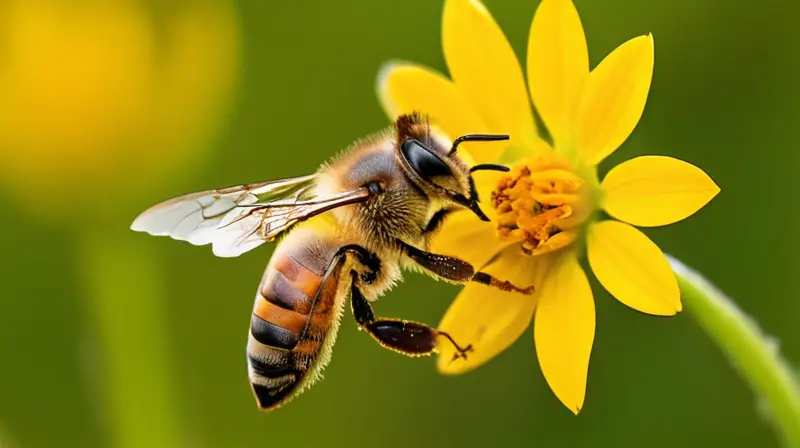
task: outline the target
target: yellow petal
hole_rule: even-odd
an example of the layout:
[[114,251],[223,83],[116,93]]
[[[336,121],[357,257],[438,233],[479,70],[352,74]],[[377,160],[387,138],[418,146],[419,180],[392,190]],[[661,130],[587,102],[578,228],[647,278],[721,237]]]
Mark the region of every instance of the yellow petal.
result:
[[443,15],[443,50],[452,79],[476,107],[492,133],[510,134],[513,144],[533,148],[537,141],[529,100],[521,67],[511,47],[502,31],[484,6],[477,0],[446,0]]
[[594,274],[607,291],[625,305],[644,313],[656,315],[673,315],[682,310],[680,295],[676,278],[661,250],[644,234],[628,224],[610,220],[592,225],[589,230],[587,246],[588,259]]
[[637,226],[659,226],[674,223],[692,215],[704,206],[719,193],[720,189],[703,170],[693,165],[674,158],[662,156],[642,156],[627,161],[613,168],[606,176],[601,185],[605,193],[603,206],[608,213],[618,219]]
[[495,235],[495,224],[482,221],[471,211],[464,210],[455,212],[448,216],[433,238],[431,246],[431,252],[439,254],[454,256],[466,261],[478,268],[484,266],[489,260],[500,252],[503,247]]
[[528,83],[533,101],[558,148],[562,148],[575,143],[570,141],[574,133],[575,115],[580,97],[589,74],[589,64],[588,51],[583,29],[577,10],[571,0],[543,0],[536,11],[529,34],[527,64]]
[[602,61],[590,74],[583,93],[577,115],[578,139],[578,146],[587,163],[597,164],[614,151],[624,142],[637,125],[645,107],[652,77],[654,61],[654,46],[652,34],[631,39],[617,48]]
[[[453,82],[427,68],[407,63],[394,62],[383,65],[379,73],[377,87],[379,99],[385,112],[393,119],[399,115],[420,111],[429,115],[432,122],[451,139],[470,133],[487,133],[489,129],[469,102],[465,95],[459,90]],[[469,151],[477,163],[494,161],[507,145],[502,142],[496,143],[467,143],[459,146],[459,151]]]
[[[456,342],[462,345],[472,344],[473,350],[466,360],[460,359],[453,361],[455,351],[451,344],[444,342],[440,343],[437,365],[440,372],[447,374],[460,374],[473,369],[485,363],[516,341],[529,325],[535,308],[535,296],[506,292],[477,283],[467,284],[444,315],[439,328],[452,336]],[[526,257],[515,247],[505,251],[497,261],[488,266],[483,270],[503,280],[507,280],[520,287],[526,287],[532,284],[537,286],[539,267],[547,257]]]
[[539,295],[534,326],[534,336],[537,354],[543,374],[553,392],[563,404],[576,414],[581,410],[584,401],[589,361],[595,333],[595,309],[591,289],[585,274],[573,253],[560,253],[556,262],[547,273]]

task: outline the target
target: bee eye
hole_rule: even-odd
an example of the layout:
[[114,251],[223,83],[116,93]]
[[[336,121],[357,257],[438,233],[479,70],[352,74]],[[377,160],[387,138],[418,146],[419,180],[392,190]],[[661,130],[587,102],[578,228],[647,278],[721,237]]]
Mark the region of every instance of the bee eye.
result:
[[418,141],[410,138],[403,141],[400,148],[401,152],[410,165],[417,173],[422,178],[428,180],[432,177],[439,176],[446,176],[453,175],[446,164]]

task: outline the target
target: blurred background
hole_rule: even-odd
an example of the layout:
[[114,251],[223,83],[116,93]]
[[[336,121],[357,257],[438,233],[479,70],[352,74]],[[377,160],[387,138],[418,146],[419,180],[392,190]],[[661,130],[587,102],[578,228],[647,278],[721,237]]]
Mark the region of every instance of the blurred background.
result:
[[[409,0],[314,2],[201,1],[56,1],[0,0],[0,279],[0,447],[36,447],[425,446],[737,446],[769,447],[778,445],[762,407],[725,358],[686,312],[668,320],[641,315],[619,304],[595,285],[598,323],[585,406],[577,418],[552,395],[540,373],[530,333],[488,365],[461,377],[437,375],[433,359],[410,359],[382,350],[346,317],[325,379],[290,405],[270,414],[258,413],[246,379],[245,342],[255,289],[273,248],[269,245],[235,259],[216,259],[208,248],[133,233],[127,228],[137,213],[154,203],[185,192],[308,173],[353,140],[389,124],[373,93],[379,64],[398,57],[446,71],[440,47],[441,1]],[[640,154],[670,154],[704,168],[722,188],[722,193],[690,221],[646,232],[664,249],[714,280],[773,337],[790,363],[800,364],[800,304],[796,282],[800,237],[797,126],[800,116],[799,3],[792,0],[749,2],[677,0],[665,2],[575,0],[586,30],[593,65],[626,39],[652,31],[656,42],[656,68],[648,106],[635,134],[600,170]],[[436,323],[459,289],[410,273],[403,284],[377,304],[379,314]],[[537,1],[485,0],[521,58]]]

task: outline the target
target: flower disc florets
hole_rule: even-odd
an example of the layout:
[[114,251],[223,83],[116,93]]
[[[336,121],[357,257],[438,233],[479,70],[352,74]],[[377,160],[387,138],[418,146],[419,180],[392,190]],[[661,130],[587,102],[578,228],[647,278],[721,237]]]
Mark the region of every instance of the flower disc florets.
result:
[[491,203],[497,211],[497,236],[502,241],[521,242],[521,251],[527,255],[537,255],[564,248],[576,240],[581,226],[591,214],[593,207],[591,203],[587,183],[584,179],[573,173],[569,164],[551,156],[542,156],[516,165],[509,174],[501,178],[491,196]]

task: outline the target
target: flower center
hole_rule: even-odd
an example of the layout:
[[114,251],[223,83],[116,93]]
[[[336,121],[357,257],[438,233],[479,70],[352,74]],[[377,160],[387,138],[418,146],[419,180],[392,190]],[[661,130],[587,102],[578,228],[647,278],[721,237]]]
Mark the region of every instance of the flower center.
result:
[[501,178],[491,196],[492,204],[497,211],[497,234],[500,241],[508,241],[521,242],[521,250],[528,255],[537,255],[554,251],[565,247],[575,241],[578,236],[581,224],[586,221],[591,212],[584,180],[575,174],[567,163],[550,157],[539,157],[517,165],[505,176]]

